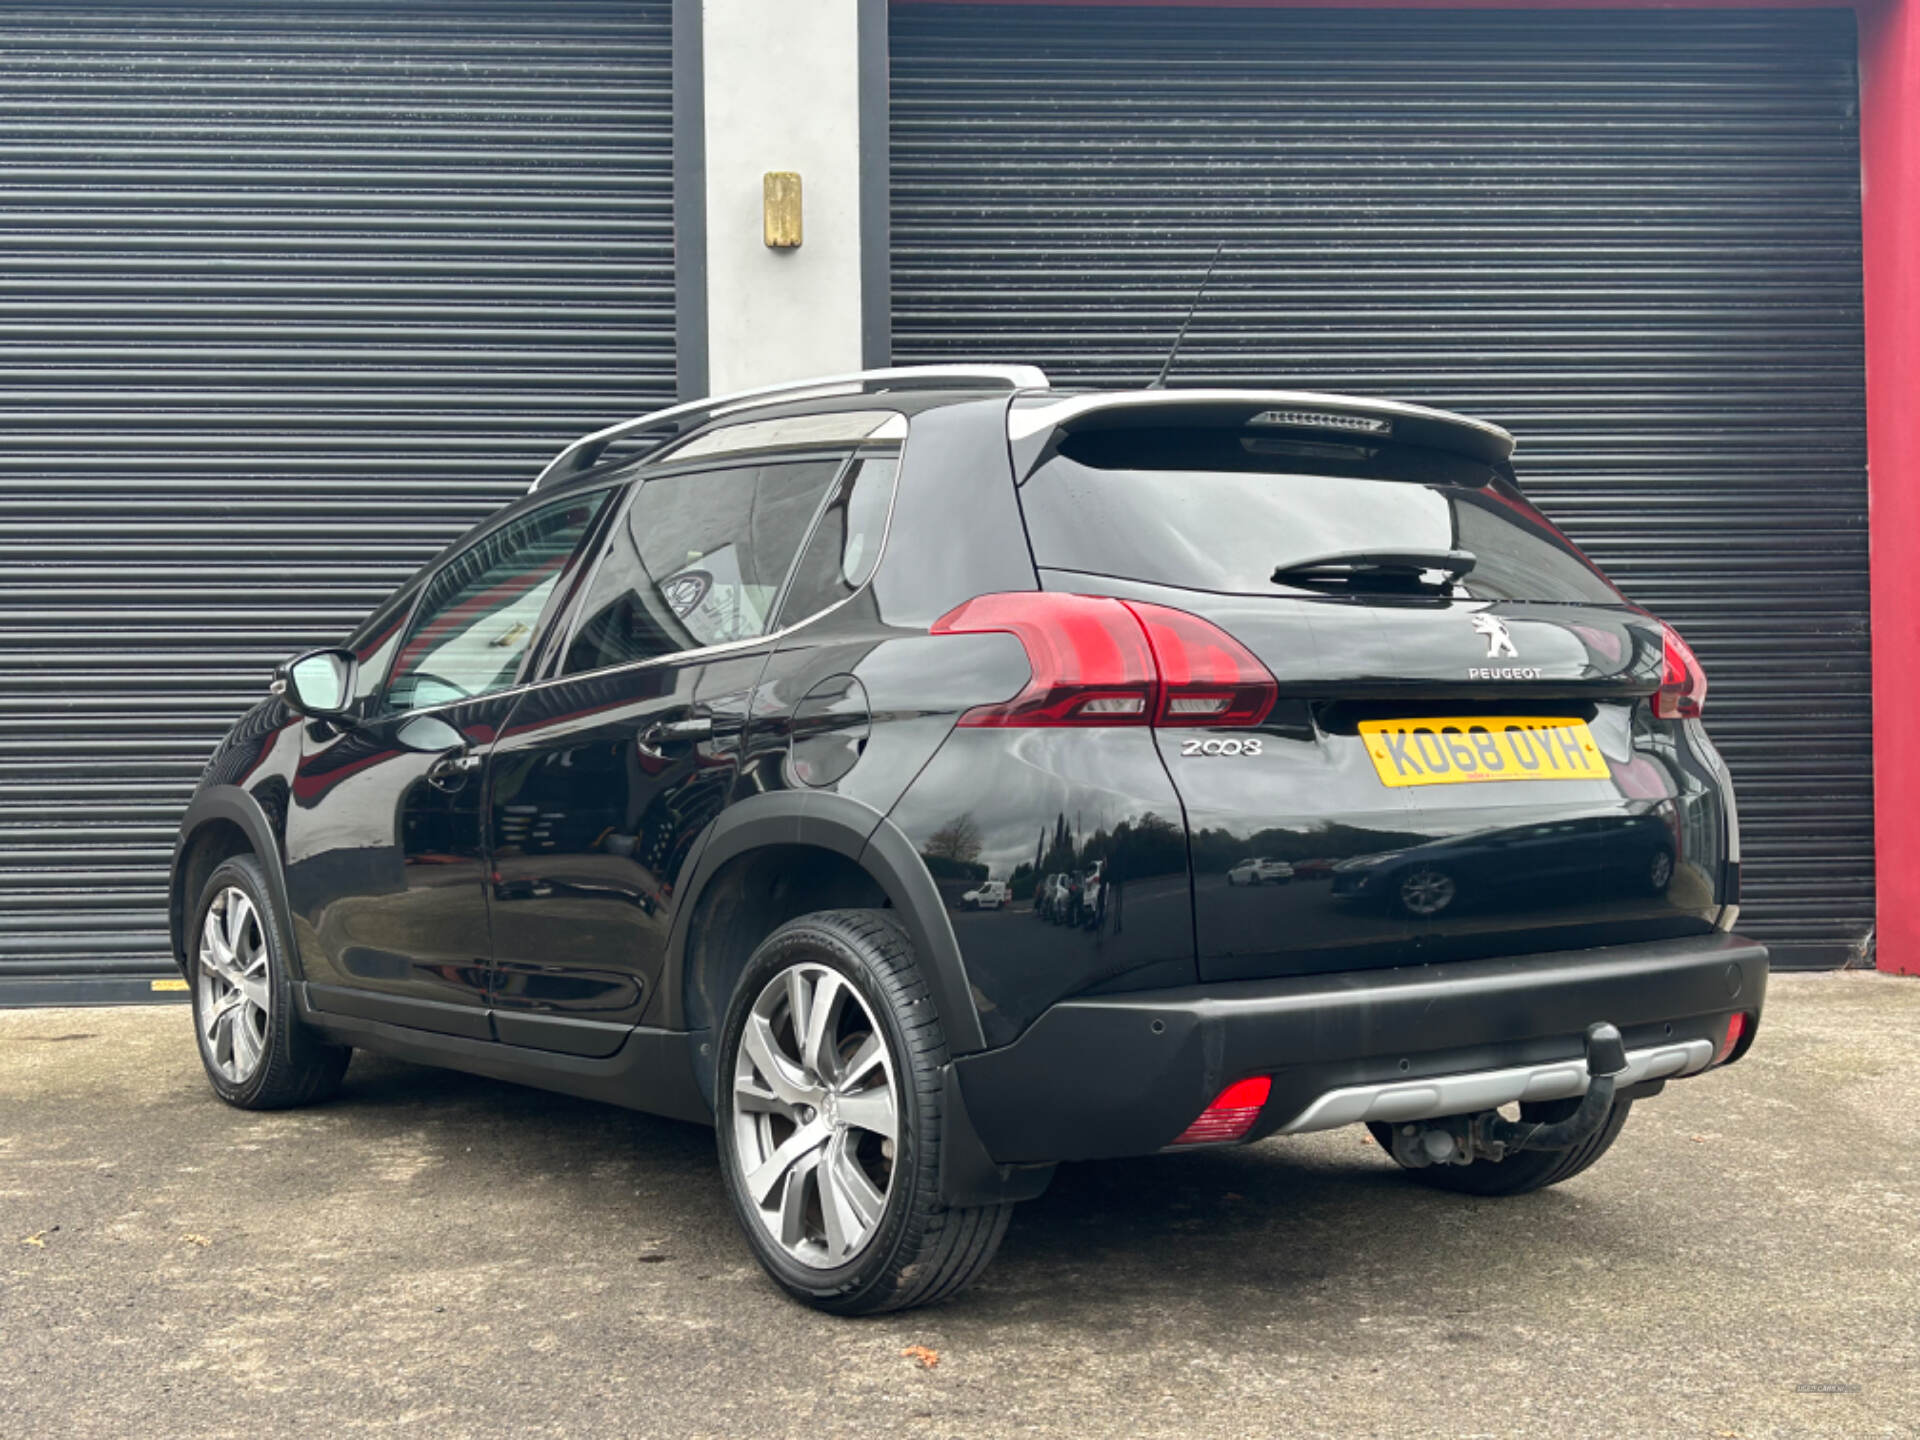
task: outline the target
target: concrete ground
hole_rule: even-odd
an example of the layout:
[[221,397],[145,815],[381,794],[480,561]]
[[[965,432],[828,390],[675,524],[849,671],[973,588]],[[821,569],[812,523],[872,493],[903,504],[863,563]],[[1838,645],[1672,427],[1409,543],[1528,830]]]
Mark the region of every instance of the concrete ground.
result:
[[1477,1201],[1417,1189],[1356,1129],[1192,1157],[1071,1167],[1017,1216],[999,1259],[975,1289],[944,1308],[856,1323],[817,1316],[781,1298],[755,1269],[720,1191],[709,1131],[476,1079],[358,1056],[342,1099],[309,1111],[254,1116],[222,1107],[203,1083],[184,1008],[0,1012],[0,1433],[9,1436],[836,1436],[1502,1436],[1687,1437],[1914,1436],[1920,1427],[1920,981],[1852,974],[1776,977],[1759,1045],[1744,1063],[1641,1104],[1612,1155],[1566,1187],[1519,1200]]

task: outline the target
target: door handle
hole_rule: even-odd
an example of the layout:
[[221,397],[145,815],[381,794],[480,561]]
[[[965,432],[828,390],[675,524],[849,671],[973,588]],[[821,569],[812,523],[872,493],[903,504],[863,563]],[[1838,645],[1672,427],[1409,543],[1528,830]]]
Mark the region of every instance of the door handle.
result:
[[666,748],[700,743],[712,739],[714,734],[714,725],[711,717],[697,717],[678,721],[653,723],[642,728],[637,738],[638,747],[645,753],[663,759]]
[[463,782],[468,774],[480,768],[485,761],[482,756],[463,749],[444,755],[431,764],[426,771],[426,778],[432,783],[445,787],[451,782]]

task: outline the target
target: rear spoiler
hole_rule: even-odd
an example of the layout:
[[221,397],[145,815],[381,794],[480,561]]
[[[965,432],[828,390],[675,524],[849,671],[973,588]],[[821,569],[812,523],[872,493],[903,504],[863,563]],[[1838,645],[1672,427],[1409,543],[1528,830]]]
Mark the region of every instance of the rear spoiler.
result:
[[1284,432],[1380,439],[1454,453],[1495,464],[1507,461],[1515,448],[1514,436],[1497,425],[1451,412],[1389,400],[1302,391],[1270,390],[1184,389],[1019,396],[1013,401],[1008,421],[1016,474],[1024,474],[1055,434],[1095,429],[1177,426],[1239,428],[1252,426]]

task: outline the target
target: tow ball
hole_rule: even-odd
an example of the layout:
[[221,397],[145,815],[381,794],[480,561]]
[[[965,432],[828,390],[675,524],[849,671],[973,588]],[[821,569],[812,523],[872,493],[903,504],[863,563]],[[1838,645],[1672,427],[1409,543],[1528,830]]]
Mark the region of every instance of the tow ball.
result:
[[1603,1022],[1590,1025],[1585,1032],[1585,1053],[1589,1084],[1580,1105],[1565,1119],[1550,1123],[1506,1120],[1497,1110],[1397,1124],[1392,1127],[1392,1151],[1397,1162],[1412,1169],[1439,1164],[1467,1165],[1481,1159],[1499,1161],[1510,1154],[1528,1150],[1569,1150],[1602,1129],[1612,1108],[1617,1077],[1627,1069],[1624,1041],[1616,1026]]

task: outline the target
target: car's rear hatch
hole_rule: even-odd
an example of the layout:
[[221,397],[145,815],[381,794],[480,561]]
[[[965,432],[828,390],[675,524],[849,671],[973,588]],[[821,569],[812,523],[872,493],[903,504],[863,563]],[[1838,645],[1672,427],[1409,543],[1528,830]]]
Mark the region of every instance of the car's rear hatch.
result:
[[1178,391],[1153,404],[1101,407],[1057,400],[1015,403],[1015,467],[1036,564],[1045,588],[1163,605],[1203,618],[1249,651],[1275,680],[1274,704],[1257,729],[1159,726],[1156,739],[1186,811],[1201,978],[1227,979],[1549,950],[1705,932],[1717,921],[1726,881],[1724,820],[1717,773],[1682,721],[1657,719],[1648,698],[1661,685],[1667,635],[1661,622],[1629,604],[1513,485],[1501,433],[1425,412],[1180,397]]

